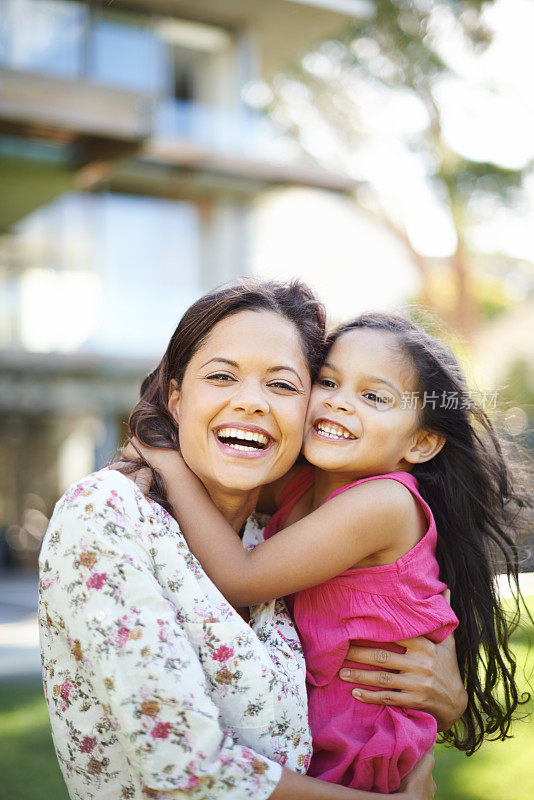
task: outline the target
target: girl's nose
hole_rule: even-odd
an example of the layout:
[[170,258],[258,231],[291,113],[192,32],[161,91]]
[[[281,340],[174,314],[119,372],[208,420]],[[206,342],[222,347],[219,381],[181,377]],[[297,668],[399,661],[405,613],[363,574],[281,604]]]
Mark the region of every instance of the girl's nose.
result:
[[348,413],[354,413],[355,407],[346,396],[341,392],[332,393],[331,392],[324,401],[324,405],[333,410]]
[[265,396],[260,387],[246,384],[241,384],[231,398],[230,405],[233,410],[240,410],[247,414],[266,414],[269,410],[269,404]]

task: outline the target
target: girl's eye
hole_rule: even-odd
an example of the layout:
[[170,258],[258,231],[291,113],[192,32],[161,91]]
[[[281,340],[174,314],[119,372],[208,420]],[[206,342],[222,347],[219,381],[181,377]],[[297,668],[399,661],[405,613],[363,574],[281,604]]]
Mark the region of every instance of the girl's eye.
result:
[[269,386],[274,388],[293,393],[297,393],[299,390],[292,385],[283,381],[274,381],[269,384]]
[[374,392],[368,391],[363,394],[364,397],[371,402],[378,405],[391,406],[393,403],[393,399],[390,395],[380,394]]
[[336,389],[336,384],[333,380],[324,378],[321,378],[317,380],[318,384],[326,388]]

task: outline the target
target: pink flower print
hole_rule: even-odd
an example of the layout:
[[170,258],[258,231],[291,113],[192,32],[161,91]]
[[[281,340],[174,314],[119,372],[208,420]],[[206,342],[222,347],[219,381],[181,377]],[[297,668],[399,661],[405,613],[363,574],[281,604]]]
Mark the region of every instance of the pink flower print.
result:
[[158,722],[152,730],[151,734],[153,738],[165,739],[169,736],[171,729],[171,723],[167,722]]
[[81,742],[80,751],[83,753],[91,753],[97,743],[96,737],[85,736]]
[[116,640],[116,644],[122,648],[129,638],[130,630],[126,627],[120,627],[117,633]]
[[73,685],[67,680],[65,680],[61,686],[60,692],[61,696],[64,700],[67,700],[69,696],[70,692],[70,691],[73,687]]
[[100,590],[106,581],[107,575],[106,573],[95,573],[86,581],[86,586],[89,588],[94,588]]
[[80,485],[70,493],[69,498],[69,499],[73,500],[77,498],[83,491],[83,486]]
[[222,644],[218,649],[213,652],[213,659],[217,661],[222,662],[226,661],[234,655],[233,649],[228,647]]
[[199,785],[200,782],[198,777],[195,775],[190,775],[188,779],[188,781],[185,787],[185,791],[186,790],[192,789]]
[[169,638],[169,634],[167,630],[162,626],[159,631],[159,639],[162,641],[167,642]]

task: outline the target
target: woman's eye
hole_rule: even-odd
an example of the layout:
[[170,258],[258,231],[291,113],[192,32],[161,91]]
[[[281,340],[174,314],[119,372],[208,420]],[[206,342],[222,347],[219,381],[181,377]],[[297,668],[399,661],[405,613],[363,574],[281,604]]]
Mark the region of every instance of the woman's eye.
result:
[[233,381],[234,379],[232,376],[225,373],[216,373],[206,376],[210,380],[214,380],[218,381],[225,382]]
[[274,381],[269,384],[269,386],[278,389],[294,393],[297,393],[299,390],[292,385],[283,381]]

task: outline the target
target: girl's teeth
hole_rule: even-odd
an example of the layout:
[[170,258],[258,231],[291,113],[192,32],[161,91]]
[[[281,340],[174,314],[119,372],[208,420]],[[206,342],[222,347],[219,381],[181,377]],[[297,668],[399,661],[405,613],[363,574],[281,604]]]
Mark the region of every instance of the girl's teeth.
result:
[[335,427],[321,423],[320,422],[317,426],[318,431],[324,435],[328,436],[329,438],[340,439],[347,439],[351,438],[350,433],[344,429]]

